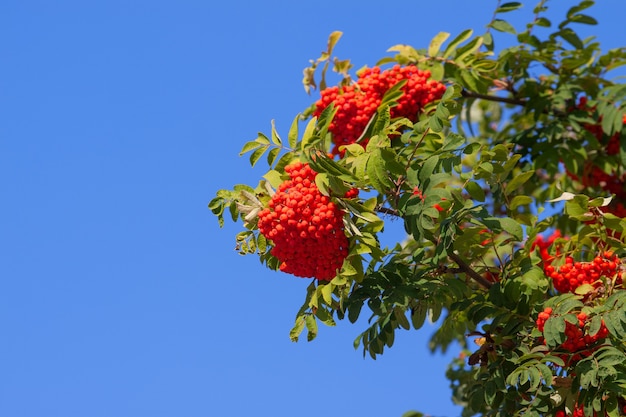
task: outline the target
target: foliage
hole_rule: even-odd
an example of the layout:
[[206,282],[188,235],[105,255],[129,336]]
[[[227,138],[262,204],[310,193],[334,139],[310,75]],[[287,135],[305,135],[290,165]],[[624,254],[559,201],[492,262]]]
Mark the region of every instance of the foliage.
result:
[[[353,343],[374,359],[393,344],[396,330],[420,329],[427,319],[439,323],[430,348],[444,350],[452,343],[460,343],[465,351],[447,369],[454,401],[464,407],[463,415],[518,416],[623,415],[626,403],[626,293],[623,284],[624,231],[626,227],[626,138],[624,102],[626,87],[612,79],[612,70],[626,63],[626,48],[603,51],[595,38],[581,39],[576,32],[577,25],[595,25],[597,20],[585,13],[594,3],[586,0],[570,8],[563,21],[555,25],[549,19],[545,0],[534,8],[534,19],[520,31],[507,22],[504,15],[523,6],[516,2],[499,4],[485,33],[478,36],[468,29],[453,37],[448,33],[438,33],[424,50],[397,44],[373,68],[364,68],[351,75],[352,63],[332,55],[341,33],[331,33],[326,51],[303,72],[306,92],[316,89],[318,76],[321,98],[295,118],[284,140],[274,128],[244,145],[240,155],[249,154],[251,166],[265,158],[269,169],[256,187],[237,185],[231,190],[220,190],[208,206],[222,225],[227,214],[245,228],[236,238],[240,254],[256,254],[268,268],[290,271],[274,249],[271,231],[259,232],[259,213],[266,229],[293,227],[281,235],[280,242],[311,266],[321,258],[299,239],[329,239],[338,234],[347,235],[349,248],[336,251],[340,267],[327,276],[314,273],[290,336],[296,342],[306,328],[307,340],[316,338],[319,322],[331,326],[346,318],[353,323],[369,309],[369,325]],[[388,220],[401,219],[407,238],[392,247],[382,247],[378,236]],[[325,229],[319,219],[338,208],[344,226]],[[514,36],[516,45],[497,51],[495,44],[496,36]],[[327,87],[328,68],[341,75],[336,87]],[[296,184],[305,181],[312,206]],[[309,178],[299,177],[300,166],[315,174]]]

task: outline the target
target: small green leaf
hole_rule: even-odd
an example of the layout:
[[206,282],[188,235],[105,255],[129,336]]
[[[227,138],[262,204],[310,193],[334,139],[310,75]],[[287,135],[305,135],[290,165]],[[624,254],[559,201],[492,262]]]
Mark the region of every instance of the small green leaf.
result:
[[455,51],[458,45],[470,38],[473,34],[473,30],[467,29],[460,34],[448,44],[443,54],[443,58],[447,58],[451,56]]
[[332,294],[334,289],[334,285],[328,283],[317,288],[321,288],[321,291],[322,297],[325,303],[330,306],[332,303]]
[[411,322],[415,330],[418,330],[424,325],[427,314],[427,309],[421,301],[420,304],[412,309],[411,316]]
[[291,125],[288,135],[288,141],[289,145],[292,149],[296,149],[298,137],[298,125],[300,117],[300,115],[299,115],[294,118],[294,119]]
[[311,314],[307,314],[305,318],[305,323],[307,330],[307,341],[311,341],[315,339],[317,335],[318,331],[317,321],[315,317]]
[[263,145],[256,141],[250,141],[245,144],[239,154],[239,156],[241,156],[246,153]]
[[447,40],[450,35],[450,33],[444,32],[439,32],[431,41],[429,45],[428,51],[428,55],[432,57],[433,57],[437,55],[442,44]]
[[583,43],[578,36],[572,29],[568,28],[565,28],[560,31],[557,34],[561,36],[562,38],[573,46],[578,49],[582,49],[584,48],[584,44]]
[[548,19],[544,17],[538,17],[535,21],[535,25],[542,27],[551,27],[551,21]]
[[267,162],[270,167],[273,165],[280,151],[280,148],[272,148],[268,153],[267,158]]
[[564,319],[562,317],[550,316],[546,321],[544,325],[544,336],[547,346],[551,347],[555,347],[561,344],[564,340],[566,324]]
[[514,27],[509,23],[504,20],[499,19],[495,19],[489,26],[498,31],[508,33],[515,34],[517,33]]
[[304,151],[311,141],[312,141],[314,134],[316,122],[316,118],[312,118],[308,123],[305,129],[302,139],[300,147],[300,151]]
[[305,317],[303,316],[298,316],[295,323],[294,327],[291,329],[290,333],[290,337],[291,341],[296,342],[298,341],[299,337],[303,330],[305,325]]
[[534,200],[533,199],[532,197],[524,195],[517,195],[512,199],[508,208],[512,211],[516,210],[518,207],[532,204]]
[[485,193],[482,187],[477,183],[473,181],[469,181],[465,184],[465,188],[469,194],[471,198],[475,200],[480,202],[484,202],[485,200]]
[[510,234],[520,242],[523,238],[523,230],[521,226],[518,222],[513,219],[506,217],[500,219],[500,224],[501,222],[502,229]]
[[274,189],[278,189],[281,184],[282,184],[283,180],[281,176],[280,172],[279,172],[275,170],[270,170],[263,176],[269,183]]
[[513,11],[518,9],[523,6],[522,5],[521,3],[517,2],[509,2],[502,4],[497,10],[496,8],[496,13],[503,13]]
[[343,34],[341,31],[333,31],[329,36],[327,44],[327,51],[329,55],[331,54],[336,44],[339,40]]
[[508,195],[512,193],[529,180],[536,173],[533,171],[527,171],[517,175],[516,175],[506,184],[504,194]]
[[275,120],[272,120],[271,123],[271,139],[274,144],[278,146],[280,146],[282,145],[282,141],[277,132],[275,125]]
[[590,16],[582,14],[578,14],[574,15],[569,18],[572,22],[590,25],[597,25],[598,21],[594,18]]
[[262,156],[267,150],[269,146],[264,146],[260,148],[255,150],[250,156],[250,162],[251,166],[254,166]]

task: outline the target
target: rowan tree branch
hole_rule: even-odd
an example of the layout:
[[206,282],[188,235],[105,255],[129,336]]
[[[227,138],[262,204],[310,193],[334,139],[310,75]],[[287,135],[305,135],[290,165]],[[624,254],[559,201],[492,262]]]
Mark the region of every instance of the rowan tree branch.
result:
[[489,288],[494,284],[489,281],[480,275],[475,271],[461,258],[457,254],[453,253],[449,253],[448,256],[459,266],[460,270],[485,288]]
[[527,104],[527,101],[522,99],[518,99],[506,97],[502,97],[484,94],[477,93],[464,89],[461,92],[462,97],[469,98],[476,98],[490,101],[501,102],[509,104],[524,106]]

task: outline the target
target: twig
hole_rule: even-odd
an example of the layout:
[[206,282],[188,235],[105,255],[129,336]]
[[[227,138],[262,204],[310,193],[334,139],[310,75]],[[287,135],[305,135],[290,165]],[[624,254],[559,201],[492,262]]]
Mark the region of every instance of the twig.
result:
[[491,95],[477,93],[463,89],[461,92],[461,96],[468,98],[475,98],[504,103],[523,106],[526,106],[527,100],[504,97],[495,96]]
[[448,256],[458,265],[461,270],[471,278],[481,285],[486,288],[490,288],[492,285],[492,283],[480,275],[475,271],[463,260],[455,253],[449,253]]

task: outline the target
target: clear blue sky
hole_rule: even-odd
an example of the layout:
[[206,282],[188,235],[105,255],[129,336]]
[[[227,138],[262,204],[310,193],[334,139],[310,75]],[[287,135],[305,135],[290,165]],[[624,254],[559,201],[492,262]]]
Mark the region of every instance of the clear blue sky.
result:
[[[241,258],[234,250],[234,235],[240,227],[229,223],[221,230],[206,206],[217,190],[238,183],[256,184],[262,169],[253,169],[237,154],[244,142],[269,129],[272,118],[283,133],[295,115],[318,97],[306,95],[301,86],[302,68],[324,48],[328,34],[336,29],[345,32],[336,52],[343,58],[352,58],[356,66],[373,65],[391,45],[405,43],[424,48],[438,31],[457,33],[467,28],[481,29],[490,18],[496,1],[366,2],[230,1],[226,2],[138,0],[58,1],[5,0],[0,7],[0,192],[0,416],[15,417],[225,417],[398,416],[412,408],[438,416],[457,416],[444,375],[450,355],[430,355],[425,346],[432,330],[398,333],[395,346],[378,360],[364,359],[351,343],[364,327],[341,323],[335,328],[322,327],[317,341],[293,344],[287,337],[309,281],[263,269],[255,257]],[[602,1],[591,12],[601,23],[585,33],[598,35],[605,48],[624,45],[623,19],[626,2]],[[397,225],[389,225],[388,239],[401,238]],[[553,21],[558,22],[567,1],[561,0]],[[516,23],[524,20],[518,15],[509,15]],[[527,17],[535,1],[526,6]]]

